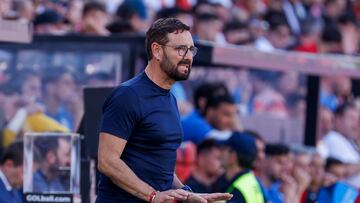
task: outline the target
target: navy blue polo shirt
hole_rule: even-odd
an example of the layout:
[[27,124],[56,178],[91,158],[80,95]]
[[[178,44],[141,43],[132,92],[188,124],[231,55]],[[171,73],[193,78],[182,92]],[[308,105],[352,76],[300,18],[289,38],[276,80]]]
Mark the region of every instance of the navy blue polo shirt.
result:
[[[101,132],[108,133],[128,141],[120,158],[124,161],[139,178],[159,191],[164,191],[172,188],[174,170],[176,159],[176,151],[181,143],[183,136],[179,113],[176,100],[169,90],[163,89],[151,81],[143,71],[142,73],[130,80],[122,84],[113,91],[104,103],[101,127]],[[111,200],[118,202],[141,202],[141,201],[114,184],[109,178],[100,173],[100,179],[98,187],[98,197],[97,202],[111,202]]]

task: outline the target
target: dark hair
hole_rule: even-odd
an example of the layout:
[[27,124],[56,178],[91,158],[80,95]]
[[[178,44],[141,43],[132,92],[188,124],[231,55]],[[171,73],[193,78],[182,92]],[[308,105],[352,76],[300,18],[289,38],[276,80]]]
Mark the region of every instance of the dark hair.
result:
[[19,141],[12,143],[5,151],[2,156],[0,164],[2,165],[8,160],[12,160],[15,166],[18,166],[23,165],[23,142]]
[[133,16],[137,16],[144,20],[148,18],[148,11],[147,13],[145,2],[144,4],[143,0],[124,0],[119,6],[116,11],[116,16],[124,20],[130,20]]
[[337,159],[332,157],[328,157],[326,160],[325,169],[325,171],[329,171],[331,167],[332,167],[336,165],[342,165],[343,163],[343,162]]
[[270,11],[265,14],[264,19],[266,21],[269,23],[269,29],[272,31],[274,31],[278,29],[278,27],[282,26],[286,26],[289,27],[289,25],[286,19],[286,17],[284,13],[277,11]]
[[218,108],[221,104],[225,103],[230,104],[235,104],[235,102],[232,96],[230,95],[222,95],[214,97],[208,99],[205,109],[205,113],[209,108]]
[[171,7],[173,8],[169,8],[161,9],[161,10],[157,12],[156,17],[156,19],[165,18],[175,18],[179,15],[182,14],[188,14],[190,15],[191,13],[181,8],[177,7]]
[[94,1],[95,2],[87,2],[84,6],[82,12],[82,16],[84,16],[90,12],[93,11],[101,11],[105,13],[106,13],[106,9],[104,5],[102,3]]
[[207,153],[214,148],[219,148],[219,144],[213,139],[207,139],[201,142],[201,143],[197,145],[197,155],[204,153]]
[[267,144],[265,150],[266,155],[269,156],[275,156],[286,155],[290,153],[290,149],[287,145],[283,144]]
[[334,114],[335,116],[339,116],[339,117],[343,116],[347,109],[355,108],[354,104],[352,103],[347,102],[345,103],[344,103],[338,106],[335,110]]
[[63,75],[68,73],[72,74],[72,72],[68,69],[64,67],[60,66],[58,67],[52,67],[46,70],[46,72],[44,74],[42,82],[44,87],[45,87],[46,84],[51,83],[56,83]]
[[55,152],[58,148],[59,147],[59,143],[58,141],[59,137],[58,136],[54,137],[44,136],[39,136],[41,137],[37,137],[35,141],[35,146],[38,151],[40,156],[40,160],[44,159],[49,152],[51,151]]
[[253,157],[245,154],[239,154],[237,153],[238,164],[242,167],[248,169],[252,169],[253,167],[254,162],[256,158],[257,157]]
[[128,20],[116,19],[108,25],[107,28],[112,34],[123,33],[129,33],[134,31],[134,29],[133,27]]
[[226,24],[223,31],[224,31],[224,33],[235,30],[244,30],[248,29],[248,24],[242,22],[237,20],[234,20]]
[[169,40],[167,36],[170,33],[188,31],[190,30],[190,27],[186,25],[179,20],[174,18],[161,18],[153,23],[152,25],[146,33],[146,39],[145,41],[148,59],[149,60],[153,59],[152,58],[152,52],[151,47],[152,43],[156,42],[160,44],[165,45]]
[[226,95],[230,93],[224,83],[212,83],[206,82],[199,85],[194,92],[194,104],[196,109],[200,109],[199,99],[203,97],[207,99],[208,100],[213,97],[222,95]]
[[36,26],[46,24],[53,24],[63,22],[64,18],[64,17],[55,10],[51,9],[47,9],[49,10],[46,10],[42,13],[36,16],[36,18],[34,20],[34,26]]
[[37,71],[30,69],[23,69],[25,70],[20,70],[12,74],[11,80],[11,84],[12,84],[16,91],[21,93],[22,92],[22,88],[24,84],[25,81],[32,77],[39,77],[37,78],[41,79],[41,77]]
[[217,20],[219,19],[219,16],[217,14],[213,13],[198,13],[200,14],[196,14],[196,18],[197,22],[207,22]]
[[322,34],[321,38],[323,42],[332,43],[341,43],[342,39],[342,36],[338,26],[334,24],[329,24],[328,26],[327,24],[322,32]]

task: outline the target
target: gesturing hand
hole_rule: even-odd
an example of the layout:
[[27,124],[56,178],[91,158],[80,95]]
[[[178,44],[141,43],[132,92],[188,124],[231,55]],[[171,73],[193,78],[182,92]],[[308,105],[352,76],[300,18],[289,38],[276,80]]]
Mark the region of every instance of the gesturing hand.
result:
[[190,193],[186,201],[188,203],[210,203],[220,201],[226,201],[231,199],[233,195],[228,193],[210,193],[208,194],[204,193],[205,194],[197,193]]
[[183,201],[187,199],[190,193],[181,189],[177,189],[175,190],[169,190],[161,192],[156,193],[156,195],[153,201],[153,203],[170,203],[174,201],[175,200],[179,201]]

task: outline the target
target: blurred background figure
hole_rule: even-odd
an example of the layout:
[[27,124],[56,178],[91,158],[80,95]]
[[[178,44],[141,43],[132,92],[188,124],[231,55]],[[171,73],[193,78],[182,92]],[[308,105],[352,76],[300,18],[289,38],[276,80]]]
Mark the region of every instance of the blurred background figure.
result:
[[245,133],[234,132],[230,138],[225,141],[222,151],[222,162],[225,172],[214,184],[214,191],[228,192],[234,195],[230,202],[258,203],[266,202],[264,194],[260,184],[256,177],[252,171],[253,165],[256,158],[257,150],[255,141],[254,137]]
[[23,142],[14,142],[6,149],[1,158],[0,165],[0,202],[5,203],[10,202],[15,203],[19,203],[23,202],[23,199],[21,190],[23,183]]
[[107,26],[109,22],[109,18],[104,5],[98,2],[89,2],[84,5],[82,12],[82,25],[80,31],[80,33],[87,35],[95,35],[106,36],[110,34],[109,30],[107,30]]
[[116,12],[116,17],[120,20],[129,24],[133,30],[134,32],[132,33],[145,33],[145,32],[148,28],[150,24],[150,19],[146,6],[142,0],[124,0],[123,2],[118,8]]
[[197,153],[195,167],[190,177],[184,182],[189,186],[195,191],[197,191],[200,193],[210,193],[212,190],[212,185],[217,178],[222,174],[223,170],[221,163],[221,155],[220,146],[216,142],[216,141],[211,139],[207,139],[200,143],[197,147]]
[[70,190],[70,158],[71,149],[70,140],[63,137],[50,136],[52,137],[39,137],[35,140],[35,144],[36,148],[39,152],[40,157],[36,157],[39,167],[35,172],[33,178],[33,192],[65,192]]

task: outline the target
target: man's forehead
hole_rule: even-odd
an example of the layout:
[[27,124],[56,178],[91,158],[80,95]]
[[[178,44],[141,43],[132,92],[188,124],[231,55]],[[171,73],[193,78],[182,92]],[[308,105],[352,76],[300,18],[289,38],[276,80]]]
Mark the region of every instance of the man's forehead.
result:
[[168,36],[169,42],[175,43],[179,45],[193,45],[193,42],[192,37],[189,31],[186,30],[182,31],[178,30],[180,31],[172,32],[174,33],[169,33]]

